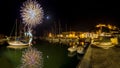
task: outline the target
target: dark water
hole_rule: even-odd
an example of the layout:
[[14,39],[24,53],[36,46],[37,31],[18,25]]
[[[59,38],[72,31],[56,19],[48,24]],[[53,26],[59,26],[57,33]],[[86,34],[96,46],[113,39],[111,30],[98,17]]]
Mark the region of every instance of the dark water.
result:
[[[44,67],[42,68],[76,68],[77,64],[78,64],[82,57],[83,56],[76,53],[70,54],[67,50],[68,46],[64,45],[56,44],[51,44],[47,42],[42,42],[42,43],[40,42],[39,44],[35,44],[32,46],[36,48],[43,53],[43,61],[44,59],[43,65]],[[15,68],[19,66],[21,62],[21,58],[22,52],[23,51],[26,49],[15,49],[7,48],[7,45],[1,45],[0,48],[0,68]]]

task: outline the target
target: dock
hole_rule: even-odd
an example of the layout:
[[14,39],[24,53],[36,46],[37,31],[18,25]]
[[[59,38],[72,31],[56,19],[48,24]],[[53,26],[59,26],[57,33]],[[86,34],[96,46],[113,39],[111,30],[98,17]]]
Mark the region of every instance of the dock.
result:
[[97,47],[89,46],[86,52],[86,53],[83,58],[82,61],[79,62],[77,67],[75,68],[120,68],[120,47],[116,46],[112,47],[108,49],[104,49]]

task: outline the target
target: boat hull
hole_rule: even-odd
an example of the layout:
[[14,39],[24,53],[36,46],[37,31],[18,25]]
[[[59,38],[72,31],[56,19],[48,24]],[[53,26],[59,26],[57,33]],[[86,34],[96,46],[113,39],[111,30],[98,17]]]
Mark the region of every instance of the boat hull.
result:
[[23,46],[30,45],[28,43],[24,43],[19,41],[9,41],[8,44],[14,46]]

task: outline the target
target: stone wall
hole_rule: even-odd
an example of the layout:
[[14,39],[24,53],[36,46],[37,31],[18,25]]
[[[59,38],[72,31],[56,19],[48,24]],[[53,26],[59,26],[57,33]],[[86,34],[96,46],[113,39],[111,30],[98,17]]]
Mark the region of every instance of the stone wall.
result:
[[76,68],[90,68],[90,63],[91,57],[91,53],[92,49],[90,44],[83,58],[79,63]]

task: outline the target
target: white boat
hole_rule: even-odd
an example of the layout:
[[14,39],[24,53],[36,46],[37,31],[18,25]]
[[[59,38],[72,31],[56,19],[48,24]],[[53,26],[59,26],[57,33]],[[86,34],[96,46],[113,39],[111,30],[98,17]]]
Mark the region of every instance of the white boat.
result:
[[[8,44],[10,45],[17,46],[22,46],[31,45],[32,39],[32,35],[29,30],[28,32],[28,36],[31,36],[30,37],[27,42],[25,42],[22,40],[8,40]],[[26,41],[26,40],[25,39],[25,41]],[[29,35],[29,34],[30,34],[30,35]]]
[[28,43],[24,43],[20,41],[9,41],[8,43],[9,45],[18,46],[29,45]]
[[111,47],[116,46],[114,45],[110,42],[102,42],[98,45],[96,46],[104,49],[109,49]]
[[[14,38],[13,36],[14,40],[12,40],[9,38],[8,37],[9,41],[8,39],[8,44],[14,46],[22,46],[31,45],[32,39],[32,34],[30,28],[28,31],[24,33],[27,38],[28,36],[29,40],[26,42],[21,42],[23,41],[19,39],[19,41],[17,35],[17,31],[15,31],[15,36]],[[16,28],[17,28],[17,22],[16,24]],[[16,29],[16,30],[17,30],[18,29]],[[25,39],[24,38],[24,40],[25,40]]]
[[77,49],[77,53],[82,54],[84,54],[84,47],[80,46],[78,46]]
[[68,51],[72,53],[73,52],[77,51],[77,45],[74,45],[70,47],[69,46]]

